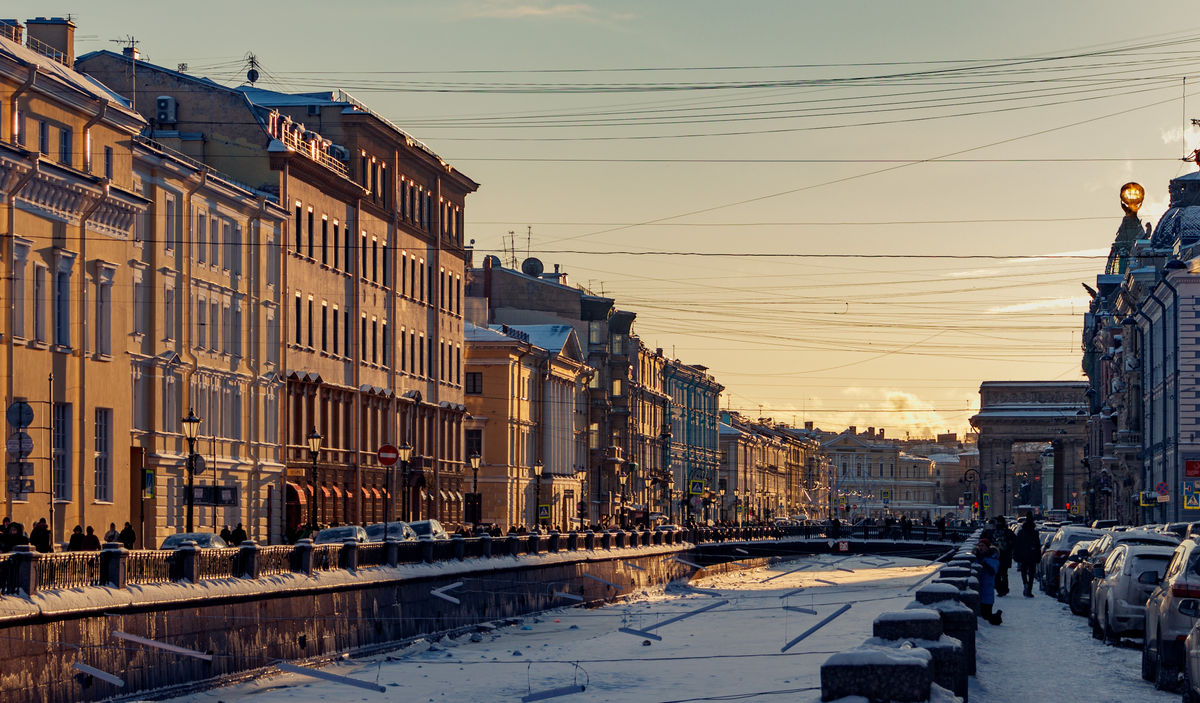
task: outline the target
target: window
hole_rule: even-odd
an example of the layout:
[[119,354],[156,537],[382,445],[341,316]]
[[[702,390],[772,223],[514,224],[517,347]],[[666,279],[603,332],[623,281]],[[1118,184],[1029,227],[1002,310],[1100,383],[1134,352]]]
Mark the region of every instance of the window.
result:
[[226,242],[225,269],[229,270],[233,275],[241,275],[241,270],[242,249],[241,244],[241,224],[230,221],[224,221],[222,227]]
[[13,336],[17,338],[24,338],[26,334],[25,323],[25,298],[26,294],[25,271],[26,258],[30,249],[31,243],[14,238],[14,260],[12,269],[14,296],[12,303],[13,307]]
[[333,306],[331,331],[332,333],[332,354],[336,356],[339,354],[339,343],[338,306]]
[[379,360],[378,351],[378,320],[376,317],[372,317],[371,326],[371,362],[377,364]]
[[49,155],[49,133],[50,127],[48,123],[44,121],[39,121],[39,152],[44,155]]
[[360,275],[363,279],[367,278],[367,267],[368,263],[367,258],[367,234],[364,229],[360,235]]
[[321,310],[321,331],[320,335],[321,341],[321,351],[325,352],[328,351],[328,306],[326,301],[322,301]]
[[70,501],[72,497],[72,406],[68,403],[54,403],[52,415],[53,422],[52,443],[53,465],[53,501]]
[[420,265],[420,279],[419,298],[422,302],[426,302],[426,282],[424,260],[421,258]]
[[209,329],[209,344],[208,348],[213,351],[217,351],[220,347],[220,305],[216,300],[211,300],[209,306],[209,319],[208,323]]
[[60,131],[59,150],[59,162],[69,166],[72,165],[72,148],[73,134],[70,129],[65,128]]
[[57,264],[54,276],[54,344],[66,348],[71,347],[71,295],[70,286],[74,255],[58,250],[56,254]]
[[381,322],[381,358],[383,366],[387,366],[389,361],[389,346],[388,327],[386,322]]
[[196,216],[195,229],[195,255],[199,263],[205,263],[207,259],[208,236],[207,235],[207,218],[205,212],[198,212]]
[[310,295],[307,300],[307,309],[308,315],[306,329],[307,327],[307,345],[310,349],[314,347],[314,298]]
[[293,321],[295,332],[295,336],[294,341],[297,346],[302,345],[302,300],[301,295],[298,291],[295,295],[294,306],[294,316]]
[[339,224],[336,219],[333,223],[333,233],[332,248],[333,260],[332,265],[334,269],[339,269],[339,261],[340,239]]
[[367,332],[367,321],[366,314],[362,313],[360,321],[359,348],[360,352],[359,356],[360,360],[365,362],[367,358],[366,342]]
[[295,207],[295,218],[294,225],[295,235],[294,237],[295,251],[298,255],[302,252],[303,220],[303,208],[300,202],[296,200]]
[[98,267],[96,284],[97,288],[95,305],[96,323],[95,337],[96,353],[102,356],[110,356],[112,352],[111,345],[111,306],[112,288],[116,267],[108,265],[102,265]]
[[420,340],[419,344],[420,348],[419,353],[419,362],[418,367],[419,375],[423,376],[425,375],[426,357],[425,339],[424,335],[420,335]]
[[352,333],[350,314],[349,310],[343,310],[343,341],[344,347],[343,356],[350,357],[352,351],[351,347]]
[[111,502],[113,498],[112,475],[112,410],[107,408],[95,408],[94,493],[94,500],[102,502]]
[[328,243],[329,225],[328,218],[323,215],[321,222],[320,260],[323,265],[328,265]]
[[467,372],[465,376],[464,394],[482,395],[482,372]]
[[399,365],[402,371],[409,371],[408,358],[406,354],[407,344],[407,336],[405,328],[402,327],[399,333]]
[[221,247],[220,232],[220,222],[218,217],[214,216],[209,218],[210,222],[210,263],[213,268],[217,268],[220,261],[220,251]]
[[313,210],[310,206],[307,210],[307,253],[309,258],[314,258],[314,214]]
[[104,162],[105,178],[112,180],[114,176],[114,151],[112,147],[106,146],[104,149]]
[[462,366],[461,345],[456,345],[455,350],[455,384],[461,384],[462,380]]

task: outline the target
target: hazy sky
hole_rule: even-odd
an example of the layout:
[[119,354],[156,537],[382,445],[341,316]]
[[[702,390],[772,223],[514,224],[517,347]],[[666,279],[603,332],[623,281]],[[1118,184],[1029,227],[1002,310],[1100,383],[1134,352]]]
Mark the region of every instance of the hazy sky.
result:
[[[1080,328],[1087,297],[1080,283],[1094,280],[1120,221],[1118,187],[1135,179],[1148,189],[1144,215],[1155,221],[1165,207],[1167,181],[1193,167],[1178,158],[1200,145],[1200,133],[1180,139],[1186,117],[1200,116],[1200,99],[1183,100],[1186,76],[1200,76],[1200,30],[1177,3],[1063,2],[598,2],[518,0],[310,2],[84,3],[77,7],[8,0],[7,17],[73,13],[79,26],[78,53],[119,46],[110,39],[135,36],[145,59],[233,85],[244,81],[246,52],[255,52],[264,70],[259,87],[300,92],[341,86],[428,144],[483,186],[467,203],[468,234],[482,254],[501,254],[507,232],[514,231],[518,261],[530,253],[639,314],[635,329],[649,345],[713,369],[732,408],[835,429],[851,424],[884,427],[893,435],[965,430],[983,380],[1079,379]],[[1101,258],[1030,258],[1063,253]],[[920,258],[931,255],[998,258]]]

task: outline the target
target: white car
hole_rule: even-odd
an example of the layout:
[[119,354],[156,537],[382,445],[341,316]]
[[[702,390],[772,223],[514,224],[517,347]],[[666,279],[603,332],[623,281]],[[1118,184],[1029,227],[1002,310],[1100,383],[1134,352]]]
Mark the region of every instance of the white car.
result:
[[1103,573],[1095,573],[1096,582],[1091,608],[1094,615],[1093,636],[1114,643],[1123,635],[1140,635],[1144,632],[1147,600],[1160,581],[1175,550],[1169,546],[1122,543],[1116,547],[1103,565]]

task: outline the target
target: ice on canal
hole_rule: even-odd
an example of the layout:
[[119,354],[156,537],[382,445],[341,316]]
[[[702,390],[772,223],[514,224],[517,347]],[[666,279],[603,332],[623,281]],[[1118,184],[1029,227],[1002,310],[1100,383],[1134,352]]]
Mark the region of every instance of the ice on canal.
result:
[[[831,654],[858,646],[870,633],[877,615],[902,608],[913,600],[913,587],[937,568],[926,560],[894,557],[819,555],[693,581],[703,593],[676,586],[640,592],[602,609],[564,608],[525,618],[517,625],[433,643],[422,641],[401,650],[327,666],[323,671],[384,686],[385,694],[289,673],[266,677],[177,699],[206,702],[296,703],[300,701],[519,701],[532,694],[562,694],[547,699],[564,703],[618,702],[679,703],[739,696],[746,700],[819,701],[819,667]],[[1178,700],[1178,696],[1158,692],[1139,678],[1138,649],[1109,647],[1092,640],[1083,620],[1070,615],[1059,603],[1040,594],[1032,599],[1010,596],[1000,600],[1006,622],[998,628],[980,621],[978,677],[970,682],[972,703],[1027,701],[1127,701]],[[851,608],[782,653],[791,641],[848,603]],[[721,602],[727,603],[660,627],[656,624]],[[638,630],[661,637],[660,641],[637,634]],[[463,587],[486,588],[482,580]]]

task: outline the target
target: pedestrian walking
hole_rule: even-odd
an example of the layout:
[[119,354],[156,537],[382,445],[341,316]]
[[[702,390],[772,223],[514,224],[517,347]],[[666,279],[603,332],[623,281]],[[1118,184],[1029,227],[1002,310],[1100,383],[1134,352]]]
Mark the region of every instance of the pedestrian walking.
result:
[[1041,554],[1040,538],[1033,520],[1032,514],[1027,514],[1017,535],[1014,542],[1013,557],[1017,563],[1023,584],[1023,596],[1028,597],[1033,597],[1033,585],[1036,566],[1040,562]]
[[117,542],[119,534],[114,523],[110,523],[110,526],[104,535],[104,542],[109,543]]
[[247,534],[242,525],[243,524],[239,522],[231,533],[230,537],[232,545],[237,546],[247,539]]
[[996,577],[996,592],[999,597],[1006,597],[1009,592],[1009,571],[1012,565],[1013,557],[1013,550],[1016,536],[1008,526],[1004,517],[996,517],[995,544],[998,554],[998,569]]
[[118,536],[118,539],[126,549],[132,549],[136,541],[136,534],[132,527],[131,523],[127,521]]
[[83,539],[83,543],[82,550],[87,551],[100,551],[101,545],[99,538],[94,532],[94,528],[89,525],[86,529],[86,533]]
[[232,534],[228,525],[224,525],[219,533],[219,537],[227,543],[231,543],[232,538]]
[[939,534],[941,540],[945,541],[947,536],[947,524],[945,516],[940,516],[935,524],[938,530]]
[[83,550],[84,536],[82,526],[76,525],[73,529],[71,536],[69,539],[67,549],[69,551],[79,551]]
[[41,518],[33,527],[30,534],[30,543],[37,552],[42,553],[50,553],[52,549],[50,532],[45,518]]
[[997,551],[988,538],[981,538],[974,551],[982,567],[979,579],[980,583],[980,613],[982,618],[993,625],[1000,625],[1002,621],[1002,611],[997,610],[993,612],[996,595],[995,586],[995,580],[999,565],[999,559]]

